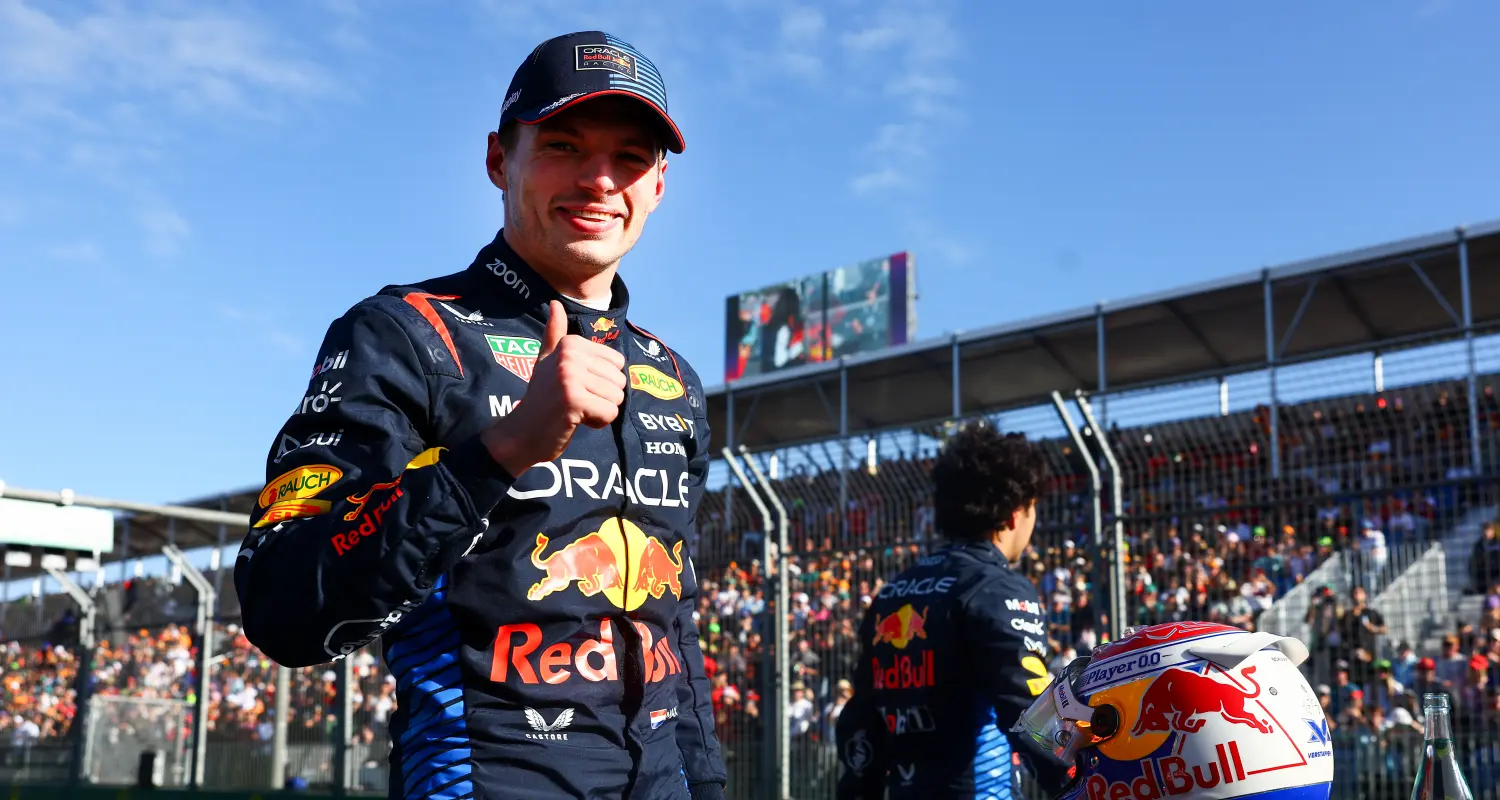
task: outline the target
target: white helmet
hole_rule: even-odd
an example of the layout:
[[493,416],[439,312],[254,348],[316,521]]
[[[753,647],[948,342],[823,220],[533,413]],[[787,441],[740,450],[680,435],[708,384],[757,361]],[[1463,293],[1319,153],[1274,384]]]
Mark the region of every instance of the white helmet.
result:
[[1295,639],[1213,623],[1179,622],[1127,630],[1123,638],[1098,648],[1091,656],[1075,659],[1019,719],[1013,731],[1027,735],[1075,768],[1075,776],[1059,800],[1224,800],[1243,797],[1327,800],[1334,770],[1328,720],[1317,697],[1298,667],[1308,656],[1306,645]]

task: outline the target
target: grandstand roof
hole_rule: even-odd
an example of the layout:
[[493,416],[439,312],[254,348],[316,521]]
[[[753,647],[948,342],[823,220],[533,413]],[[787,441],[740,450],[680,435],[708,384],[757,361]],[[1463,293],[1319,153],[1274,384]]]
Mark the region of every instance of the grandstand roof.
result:
[[1396,350],[1463,336],[1460,252],[1467,251],[1474,328],[1500,325],[1500,224],[1499,220],[1218,279],[1165,292],[918,341],[881,351],[739,380],[707,391],[708,417],[717,448],[725,445],[764,449],[839,436],[840,380],[847,381],[847,431],[856,434],[934,422],[955,416],[954,375],[958,373],[958,415],[990,413],[1047,401],[1052,391],[1121,391],[1266,368],[1270,362],[1265,318],[1269,301],[1278,365],[1349,353]]

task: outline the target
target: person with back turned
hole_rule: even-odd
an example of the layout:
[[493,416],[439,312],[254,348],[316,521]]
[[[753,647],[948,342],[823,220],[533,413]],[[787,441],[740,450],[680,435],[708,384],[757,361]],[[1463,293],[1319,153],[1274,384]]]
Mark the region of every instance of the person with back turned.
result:
[[965,425],[946,442],[933,467],[935,525],[950,542],[881,587],[862,621],[853,692],[837,721],[837,747],[843,771],[838,787],[838,800],[1007,797],[1013,788],[1013,759],[1019,754],[1044,788],[1056,791],[1067,783],[1069,767],[1009,730],[1048,684],[1046,624],[1036,587],[1010,567],[1027,547],[1036,523],[1036,502],[1043,489],[1045,462],[1020,434],[1004,434],[985,421]]
[[409,285],[388,287],[358,303],[329,327],[307,388],[266,454],[267,479],[234,571],[248,639],[281,665],[304,666],[344,658],[378,637],[397,687],[398,710],[391,721],[390,798],[557,800],[564,798],[721,799],[726,779],[694,617],[698,588],[692,557],[710,450],[703,386],[688,362],[628,314],[630,296],[617,270],[664,196],[667,151],[683,152],[683,138],[667,111],[666,88],[655,66],[630,44],[601,31],[550,38],[525,57],[501,101],[499,125],[486,136],[485,173],[504,196],[504,226],[464,270]]

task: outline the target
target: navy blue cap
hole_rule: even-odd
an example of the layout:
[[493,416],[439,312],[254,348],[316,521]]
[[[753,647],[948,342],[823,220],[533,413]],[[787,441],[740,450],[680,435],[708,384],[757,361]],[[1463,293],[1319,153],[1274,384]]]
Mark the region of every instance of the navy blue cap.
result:
[[683,152],[685,143],[679,129],[669,116],[665,85],[654,64],[629,43],[602,31],[585,31],[558,36],[539,45],[518,68],[506,93],[499,122],[501,128],[511,121],[534,124],[588,99],[611,95],[627,96],[643,102],[659,115],[668,133],[667,149],[675,153]]

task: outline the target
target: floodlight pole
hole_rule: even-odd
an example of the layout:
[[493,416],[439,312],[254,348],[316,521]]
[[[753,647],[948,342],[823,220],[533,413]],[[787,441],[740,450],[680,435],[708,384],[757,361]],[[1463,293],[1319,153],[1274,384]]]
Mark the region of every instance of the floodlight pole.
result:
[[[1092,529],[1091,548],[1094,561],[1094,581],[1096,586],[1108,587],[1111,583],[1103,536],[1102,495],[1102,483],[1098,465],[1067,409],[1060,393],[1054,390],[1051,394],[1057,413],[1085,463],[1090,475],[1092,506]],[[1111,624],[1110,631],[1111,639],[1117,638],[1116,623],[1123,609],[1116,608],[1115,593],[1111,588],[1108,606]]]
[[[787,612],[789,598],[788,575],[788,517],[784,506],[762,472],[756,459],[752,457],[743,444],[739,449],[756,480],[776,511],[778,520],[777,609],[777,624],[775,629],[777,660],[777,704],[780,709],[790,709],[789,685],[785,677],[788,673],[789,663],[788,645],[789,639]],[[788,713],[779,713],[776,717],[778,724],[778,740],[784,752],[790,752],[790,731]],[[780,800],[791,798],[789,769],[780,772]]]
[[[721,451],[728,465],[760,513],[763,523],[763,563],[769,571],[773,561],[771,534],[773,528],[771,515],[752,482],[748,479],[730,448],[724,447]],[[783,740],[779,735],[767,743],[766,758],[770,767],[783,776],[777,784],[778,788],[786,785],[789,773],[788,765],[789,749],[782,747]],[[784,657],[784,652],[767,657],[768,670],[777,686],[777,699],[778,703],[786,676],[771,659]],[[785,718],[787,707],[771,709],[771,718],[779,720],[778,730],[787,728]],[[786,613],[785,607],[777,607],[774,613],[783,618]],[[778,570],[778,580],[785,580],[785,575]],[[784,792],[777,795],[778,800],[785,800]]]
[[183,552],[174,543],[162,546],[162,553],[182,574],[197,592],[197,610],[195,623],[199,637],[198,670],[196,692],[193,768],[191,773],[190,786],[195,789],[201,789],[204,783],[210,682],[209,675],[211,657],[214,644],[213,613],[217,600],[217,595],[212,584],[198,569],[188,562]]
[[1101,429],[1083,392],[1079,389],[1075,394],[1075,401],[1092,431],[1109,466],[1114,516],[1114,526],[1110,569],[1111,579],[1110,596],[1111,614],[1110,627],[1112,639],[1122,637],[1125,626],[1123,616],[1126,612],[1125,575],[1124,511],[1123,506],[1123,477],[1121,469],[1109,443],[1107,434]]
[[45,571],[57,581],[79,607],[80,615],[78,626],[78,665],[75,680],[75,718],[71,728],[73,764],[70,773],[70,782],[76,784],[86,781],[89,777],[89,726],[91,722],[89,711],[93,684],[93,667],[95,644],[96,605],[92,597],[63,571],[53,566],[46,566]]

